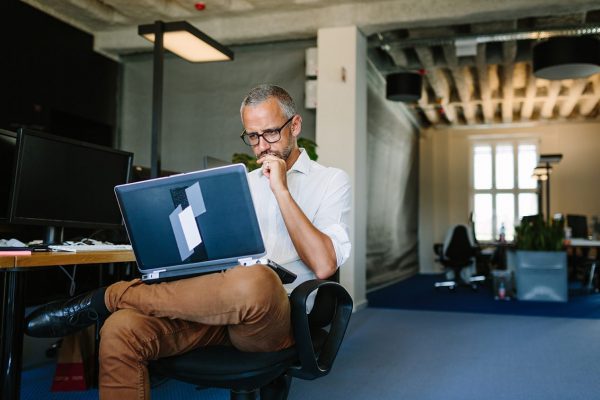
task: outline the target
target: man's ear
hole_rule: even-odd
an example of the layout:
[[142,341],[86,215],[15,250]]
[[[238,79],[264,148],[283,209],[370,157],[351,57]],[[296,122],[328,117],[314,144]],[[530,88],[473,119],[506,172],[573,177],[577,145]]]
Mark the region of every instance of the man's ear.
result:
[[299,115],[295,115],[292,121],[292,127],[291,131],[293,136],[297,138],[300,134],[301,133],[302,117]]

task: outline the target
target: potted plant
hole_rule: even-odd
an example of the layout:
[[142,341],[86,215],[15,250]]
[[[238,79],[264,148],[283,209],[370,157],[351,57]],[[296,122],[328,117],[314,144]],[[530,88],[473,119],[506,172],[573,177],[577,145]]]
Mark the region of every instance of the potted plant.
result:
[[545,221],[540,214],[532,218],[524,218],[520,225],[515,228],[516,234],[516,249],[515,258],[517,299],[522,300],[557,301],[568,301],[567,288],[567,257],[563,247],[564,233],[562,220]]

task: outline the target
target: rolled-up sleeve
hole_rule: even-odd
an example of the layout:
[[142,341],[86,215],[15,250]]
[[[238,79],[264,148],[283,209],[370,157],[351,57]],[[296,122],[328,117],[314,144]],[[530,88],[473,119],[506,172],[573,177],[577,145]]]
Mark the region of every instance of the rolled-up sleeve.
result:
[[313,223],[315,227],[325,234],[330,237],[336,254],[337,266],[340,266],[349,258],[351,250],[351,245],[349,233],[349,223],[351,204],[351,189],[349,176],[343,170],[337,170],[328,183],[326,188],[324,197],[314,218]]

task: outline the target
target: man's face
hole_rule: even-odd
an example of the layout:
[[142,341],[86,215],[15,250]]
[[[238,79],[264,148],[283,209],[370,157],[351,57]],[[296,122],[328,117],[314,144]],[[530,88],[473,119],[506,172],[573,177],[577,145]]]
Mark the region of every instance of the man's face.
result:
[[[261,134],[268,130],[272,131],[280,128],[288,119],[283,112],[278,102],[274,97],[256,105],[243,107],[242,116],[242,122],[247,133],[257,133]],[[295,145],[294,125],[296,117],[281,129],[281,139],[274,143],[269,143],[261,136],[258,144],[251,147],[256,157],[260,158],[265,155],[270,154],[282,159],[287,160]]]

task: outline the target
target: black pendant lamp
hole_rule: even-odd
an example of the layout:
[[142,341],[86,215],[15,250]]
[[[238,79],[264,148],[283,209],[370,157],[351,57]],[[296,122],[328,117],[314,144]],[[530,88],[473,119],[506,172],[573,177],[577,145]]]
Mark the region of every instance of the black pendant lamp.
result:
[[386,80],[386,97],[388,100],[404,102],[415,102],[420,99],[422,90],[422,78],[420,74],[412,72],[399,72],[387,75]]
[[592,36],[573,36],[569,37],[553,37],[534,46],[533,51],[533,72],[536,77],[551,80],[573,79],[584,78],[588,77],[596,73],[600,72],[600,41]]

